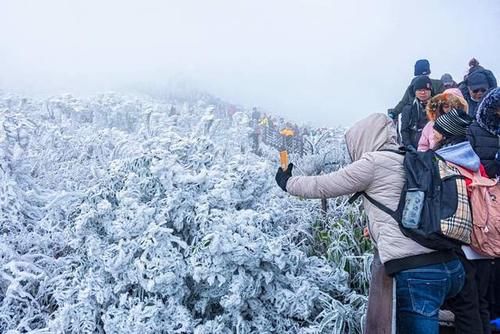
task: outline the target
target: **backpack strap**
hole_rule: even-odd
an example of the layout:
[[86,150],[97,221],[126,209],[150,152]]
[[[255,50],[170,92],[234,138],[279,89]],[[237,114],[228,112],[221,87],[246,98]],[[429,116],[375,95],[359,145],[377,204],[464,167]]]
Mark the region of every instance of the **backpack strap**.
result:
[[440,160],[448,164],[449,163],[451,162],[447,162],[441,155],[436,152],[437,151],[432,150],[436,159]]
[[348,201],[348,204],[353,204],[360,196],[366,194],[363,192],[357,192],[351,196]]
[[390,152],[395,153],[401,155],[405,155],[406,153],[406,151],[402,149],[382,149],[377,152]]
[[[363,191],[361,192],[357,192],[349,198],[348,203],[349,204],[353,204],[359,197],[363,195],[364,196],[374,205],[381,210],[385,212],[394,218],[396,212],[391,210],[379,202],[375,200]],[[406,155],[406,150],[402,147],[398,149],[382,149],[377,152],[390,152],[402,155]]]
[[377,201],[367,194],[365,193],[362,195],[364,196],[375,206],[379,209],[386,213],[395,219],[396,212],[392,210],[383,204],[378,201]]
[[371,203],[379,209],[387,214],[393,218],[397,221],[397,211],[394,211],[378,201],[374,199],[365,192],[356,192],[348,201],[348,203],[351,204],[361,196],[363,196]]

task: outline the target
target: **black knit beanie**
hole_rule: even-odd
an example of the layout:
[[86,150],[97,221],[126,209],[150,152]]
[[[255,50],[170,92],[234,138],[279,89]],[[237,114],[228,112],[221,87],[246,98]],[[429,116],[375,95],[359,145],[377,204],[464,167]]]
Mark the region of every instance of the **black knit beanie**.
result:
[[415,78],[413,82],[413,86],[414,94],[417,90],[421,89],[425,89],[432,90],[432,83],[429,77],[425,75],[420,75]]
[[422,75],[428,75],[431,73],[430,68],[430,64],[428,60],[426,59],[420,59],[416,61],[414,68],[414,74],[415,76]]
[[452,109],[452,110],[438,117],[435,122],[433,128],[447,138],[454,137],[465,137],[467,128],[472,122],[472,120],[470,116],[462,110],[458,109]]

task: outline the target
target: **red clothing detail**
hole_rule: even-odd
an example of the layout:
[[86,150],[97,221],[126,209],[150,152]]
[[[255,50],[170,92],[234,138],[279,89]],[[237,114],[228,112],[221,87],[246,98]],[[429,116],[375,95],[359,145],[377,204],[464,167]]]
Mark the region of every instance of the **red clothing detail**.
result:
[[[484,177],[489,178],[487,174],[485,169],[481,163],[479,169],[480,175]],[[465,177],[465,180],[467,188],[468,196],[470,197],[471,194],[470,193],[469,186],[472,182],[473,181],[469,178]],[[473,173],[475,172],[469,169],[463,168],[465,169],[471,173]]]

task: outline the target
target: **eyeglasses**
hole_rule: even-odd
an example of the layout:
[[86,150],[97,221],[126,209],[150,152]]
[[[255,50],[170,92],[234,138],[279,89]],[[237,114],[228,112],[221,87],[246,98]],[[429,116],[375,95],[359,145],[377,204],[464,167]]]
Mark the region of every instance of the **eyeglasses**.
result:
[[473,93],[476,94],[481,92],[482,93],[486,92],[486,89],[484,88],[480,88],[478,89],[472,90]]

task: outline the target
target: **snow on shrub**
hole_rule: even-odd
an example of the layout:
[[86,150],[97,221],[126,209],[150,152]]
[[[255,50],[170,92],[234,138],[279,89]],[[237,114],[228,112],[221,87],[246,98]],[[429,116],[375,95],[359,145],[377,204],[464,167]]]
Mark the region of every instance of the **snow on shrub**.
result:
[[[370,246],[361,237],[362,217],[357,207],[348,206],[345,199],[331,200],[327,216],[321,214],[319,202],[293,198],[279,189],[274,182],[277,154],[264,146],[262,157],[249,153],[248,123],[210,116],[206,101],[187,101],[179,105],[175,114],[169,112],[171,104],[144,97],[128,97],[109,93],[84,101],[68,95],[39,101],[0,94],[0,106],[3,110],[0,138],[0,332],[17,333],[339,333],[360,333],[366,301]],[[318,173],[328,156],[330,168],[336,169],[346,161],[345,153],[335,138],[313,156],[295,159],[299,173]],[[326,154],[329,145],[338,145]]]

